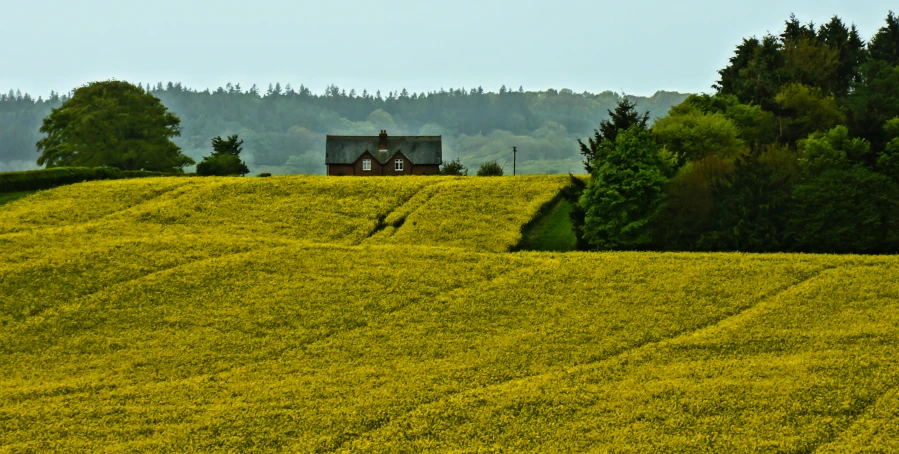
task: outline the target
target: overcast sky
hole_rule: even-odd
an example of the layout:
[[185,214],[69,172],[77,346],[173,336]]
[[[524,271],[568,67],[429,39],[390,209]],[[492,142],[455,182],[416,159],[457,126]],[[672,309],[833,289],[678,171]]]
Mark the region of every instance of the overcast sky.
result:
[[264,89],[271,82],[306,86],[321,94],[329,83],[354,89],[427,91],[441,88],[482,86],[492,92],[502,85],[530,90],[571,88],[577,92],[623,91],[645,96],[660,90],[707,93],[742,37],[780,32],[791,12],[804,22],[825,23],[834,13],[857,26],[866,39],[882,26],[888,10],[898,4],[884,0],[761,0],[737,2],[716,0],[655,1],[517,0],[462,0],[435,2],[425,0],[235,1],[225,0],[132,2],[120,0],[43,1],[13,0],[4,4],[0,42],[0,92],[16,89],[46,97],[50,90],[66,92],[89,81],[115,79],[137,82],[179,81],[192,88],[213,89],[230,81],[246,88],[255,83]]

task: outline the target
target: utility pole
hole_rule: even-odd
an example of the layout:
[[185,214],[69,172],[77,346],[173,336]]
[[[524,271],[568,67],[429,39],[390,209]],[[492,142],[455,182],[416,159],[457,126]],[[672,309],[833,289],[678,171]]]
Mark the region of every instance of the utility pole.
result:
[[516,169],[517,147],[514,147],[513,145],[513,176],[517,175],[516,174]]

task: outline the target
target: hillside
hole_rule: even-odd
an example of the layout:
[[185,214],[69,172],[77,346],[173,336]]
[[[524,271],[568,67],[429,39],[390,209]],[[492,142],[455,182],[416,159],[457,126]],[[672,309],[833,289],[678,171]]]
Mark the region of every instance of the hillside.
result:
[[899,449],[896,412],[899,377],[899,262],[895,257],[797,255],[501,252],[517,245],[523,225],[556,196],[566,179],[553,177],[355,179],[314,177],[262,179],[162,178],[84,183],[40,192],[0,208],[0,451],[284,450],[294,452],[465,450],[669,452],[887,452]]
[[[525,176],[505,178],[423,177],[349,179],[337,177],[294,177],[250,178],[193,178],[179,177],[90,182],[38,193],[25,203],[11,204],[0,211],[0,233],[27,232],[67,232],[72,229],[108,232],[114,236],[187,235],[234,236],[269,241],[300,240],[343,244],[384,243],[472,248],[485,251],[504,252],[517,245],[521,238],[521,227],[535,217],[540,209],[554,199],[569,180],[569,176]],[[492,232],[488,235],[479,234],[485,229]]]

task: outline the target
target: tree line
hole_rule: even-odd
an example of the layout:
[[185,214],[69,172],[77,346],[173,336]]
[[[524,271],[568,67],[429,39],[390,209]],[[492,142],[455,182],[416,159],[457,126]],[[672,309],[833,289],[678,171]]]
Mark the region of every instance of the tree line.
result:
[[[481,88],[468,89],[454,88],[423,93],[410,93],[404,89],[385,93],[348,90],[332,85],[319,95],[302,85],[298,88],[274,82],[266,89],[229,84],[214,90],[194,90],[175,82],[153,84],[134,83],[145,91],[160,99],[163,105],[180,119],[179,134],[170,140],[197,163],[210,153],[210,138],[237,135],[245,141],[243,157],[252,173],[324,173],[324,147],[326,134],[375,135],[383,128],[393,135],[443,135],[445,160],[459,158],[466,166],[476,168],[488,160],[511,166],[511,146],[518,146],[518,173],[552,173],[577,172],[580,167],[576,140],[589,132],[623,96],[609,91],[597,94],[563,90],[526,91],[521,87],[513,90],[502,87],[496,92],[488,92]],[[37,159],[35,145],[43,136],[39,129],[44,118],[74,95],[74,90],[65,94],[52,93],[47,100],[18,92],[0,93],[0,171],[34,168]],[[657,116],[661,116],[687,96],[679,93],[659,92],[651,97],[625,96]]]
[[899,19],[890,11],[883,26],[866,42],[856,29],[834,16],[826,25],[803,24],[793,15],[781,34],[749,38],[740,43],[710,95],[692,95],[651,125],[633,104],[624,99],[592,135],[579,143],[586,170],[592,174],[588,184],[574,178],[575,189],[569,196],[576,206],[572,213],[580,248],[625,250],[772,251],[882,253],[899,253]]

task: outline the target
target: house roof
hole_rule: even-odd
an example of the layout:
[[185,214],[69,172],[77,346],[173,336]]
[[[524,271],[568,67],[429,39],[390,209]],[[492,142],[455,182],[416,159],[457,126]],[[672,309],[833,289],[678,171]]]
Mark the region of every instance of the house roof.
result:
[[384,164],[399,151],[414,164],[442,164],[442,143],[441,136],[386,136],[387,153],[379,153],[380,143],[380,136],[335,136],[327,135],[326,140],[326,164],[353,164],[366,150],[382,164]]

